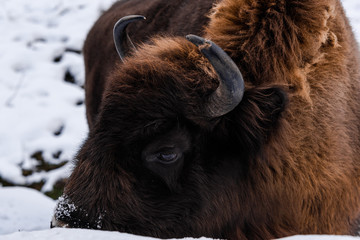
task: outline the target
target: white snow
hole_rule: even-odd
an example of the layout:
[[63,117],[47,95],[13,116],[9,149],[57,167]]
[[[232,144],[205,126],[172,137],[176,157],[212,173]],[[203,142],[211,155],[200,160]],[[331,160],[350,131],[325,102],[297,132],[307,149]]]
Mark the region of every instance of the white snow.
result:
[[[78,239],[95,240],[103,239],[110,240],[155,240],[155,238],[146,237],[116,232],[101,231],[97,230],[73,229],[50,229],[52,230],[43,231],[25,232],[15,233],[8,235],[4,236],[0,236],[0,240],[17,240],[21,239],[34,240],[80,240]],[[197,238],[200,240],[205,240],[208,238]],[[189,240],[194,238],[183,238]]]
[[52,213],[55,207],[55,201],[49,198],[37,191],[29,188],[17,187],[4,187],[0,188],[0,235],[19,231],[29,231],[49,228]]
[[[19,232],[3,236],[0,236],[0,240],[19,240],[23,239],[30,240],[80,240],[78,239],[95,240],[103,239],[110,240],[155,240],[155,238],[139,236],[124,233],[104,231],[95,230],[75,229],[53,229],[49,230],[28,232]],[[279,240],[359,240],[360,238],[347,236],[330,236],[310,235],[308,236],[296,236],[285,238]],[[210,238],[197,238],[200,240],[205,240]],[[195,238],[182,238],[185,240],[190,240]]]
[[359,240],[360,238],[360,237],[344,236],[336,236],[318,235],[308,235],[306,236],[294,236],[285,238],[281,238],[281,240]]
[[[73,51],[81,51],[84,40],[88,31],[101,12],[109,7],[114,0],[95,0],[90,3],[86,0],[36,0],[32,1],[22,0],[2,0],[0,11],[0,25],[3,33],[0,39],[0,64],[1,68],[0,83],[0,177],[9,182],[23,185],[41,181],[46,182],[42,191],[51,191],[54,183],[60,178],[65,178],[69,175],[70,163],[56,171],[42,172],[36,168],[39,163],[30,157],[35,153],[41,151],[46,162],[53,164],[59,164],[72,159],[88,131],[86,122],[84,105],[79,105],[84,99],[84,90],[80,87],[84,81],[84,69],[81,55]],[[67,71],[75,77],[75,84],[65,82],[64,78]],[[22,175],[22,170],[30,170],[35,173],[26,177]],[[60,157],[53,156],[60,152]]]
[[358,41],[359,43],[360,41],[360,1],[358,0],[342,0],[343,5],[345,9],[347,15],[353,28],[353,30]]
[[[27,185],[37,182],[45,182],[41,192],[51,191],[56,181],[68,177],[72,168],[70,163],[51,171],[38,170],[39,161],[31,157],[36,152],[40,153],[47,164],[59,164],[72,160],[88,131],[85,117],[84,100],[84,92],[81,87],[84,82],[84,70],[81,49],[88,31],[101,12],[107,9],[115,0],[1,0],[0,15],[0,28],[3,33],[0,38],[0,154],[0,178],[15,185]],[[37,191],[19,187],[4,187],[0,187],[0,239],[116,239],[151,239],[118,233],[89,230],[59,229],[47,230],[55,207],[55,202]],[[343,4],[348,15],[358,41],[360,41],[360,0],[342,0]],[[285,239],[294,240],[304,239],[351,240],[356,238],[343,236],[298,236]],[[73,76],[74,83],[65,82],[64,79],[67,72]],[[23,174],[23,171],[30,171],[30,174]]]

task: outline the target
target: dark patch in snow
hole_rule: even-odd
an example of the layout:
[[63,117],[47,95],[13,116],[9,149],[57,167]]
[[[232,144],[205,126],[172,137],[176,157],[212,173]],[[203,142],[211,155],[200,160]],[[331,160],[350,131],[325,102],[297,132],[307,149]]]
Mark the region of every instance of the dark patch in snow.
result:
[[57,63],[61,61],[63,56],[64,55],[58,55],[60,56],[56,56],[53,60],[53,62]]
[[[48,172],[55,169],[59,168],[65,165],[68,161],[62,161],[58,163],[54,164],[47,162],[43,155],[43,151],[37,151],[30,156],[31,158],[37,160],[38,163],[37,164],[35,168],[30,170],[25,168],[25,171],[32,171],[31,175],[34,172],[39,172],[43,171]],[[53,154],[53,158],[56,159],[60,159],[60,156],[62,152],[61,149]],[[23,170],[24,172],[24,169],[22,169]]]
[[53,134],[56,136],[57,136],[61,135],[65,127],[64,125],[60,125],[58,129],[56,130],[55,130]]
[[30,157],[38,161],[42,162],[44,161],[43,152],[41,151],[37,151],[30,156]]
[[66,47],[65,52],[69,52],[77,54],[81,54],[81,50],[76,49],[72,48],[67,48]]
[[[76,49],[72,48],[66,48],[61,54],[54,57],[53,61],[54,63],[58,63],[62,61],[63,57],[64,54],[68,52],[69,53],[79,54],[80,55],[82,53],[81,50]],[[61,40],[65,42],[69,39],[66,38],[64,39]]]
[[71,10],[70,8],[66,8],[62,10],[59,14],[59,16],[64,16],[72,11]]
[[26,169],[22,169],[22,175],[26,177],[31,175],[35,172],[32,170]]
[[27,43],[27,47],[32,48],[35,44],[40,43],[45,43],[48,41],[44,38],[40,37],[39,38],[35,38],[35,39]]
[[64,35],[61,39],[61,41],[65,43],[66,42],[69,40],[69,37],[65,36]]
[[62,153],[62,151],[60,150],[52,154],[53,158],[55,159],[59,159]]
[[76,101],[76,106],[80,106],[84,104],[84,100],[81,99],[81,100]]
[[74,75],[70,72],[69,68],[65,73],[64,77],[64,81],[67,82],[74,84],[76,83],[76,81]]
[[0,185],[4,187],[14,186],[16,185],[10,182],[5,179],[2,178],[0,174]]

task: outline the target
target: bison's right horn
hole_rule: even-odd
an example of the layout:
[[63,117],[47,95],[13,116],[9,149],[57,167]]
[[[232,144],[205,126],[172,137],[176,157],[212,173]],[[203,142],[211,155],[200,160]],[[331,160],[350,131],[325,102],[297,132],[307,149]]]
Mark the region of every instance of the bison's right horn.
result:
[[115,46],[119,56],[122,61],[124,61],[125,57],[125,53],[127,48],[125,44],[127,39],[133,48],[134,48],[134,46],[126,32],[127,25],[132,22],[147,19],[143,16],[139,15],[130,15],[124,17],[117,21],[115,25],[114,24],[113,34]]
[[244,81],[241,73],[237,66],[233,61],[221,48],[211,41],[200,37],[195,35],[187,35],[186,37],[189,41],[198,46],[202,54],[207,58],[214,68],[219,78],[219,86],[214,93],[210,96],[208,104],[205,107],[206,115],[211,118],[220,117],[233,110],[241,101],[243,96],[244,90]]

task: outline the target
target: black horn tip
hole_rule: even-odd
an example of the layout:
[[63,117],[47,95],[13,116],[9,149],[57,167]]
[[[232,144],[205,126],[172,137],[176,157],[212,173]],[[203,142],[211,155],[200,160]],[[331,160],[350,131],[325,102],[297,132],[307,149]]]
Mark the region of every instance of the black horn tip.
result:
[[141,15],[129,15],[121,18],[115,23],[115,27],[119,25],[119,24],[126,23],[126,26],[129,22],[130,23],[134,21],[140,20],[144,20],[147,18]]
[[147,19],[145,17],[141,15],[130,15],[123,17],[116,22],[113,29],[113,34],[115,46],[119,56],[123,62],[125,55],[125,50],[123,45],[126,40],[127,35],[126,32],[127,25],[132,22],[138,21]]
[[195,45],[199,47],[200,46],[206,44],[204,43],[208,43],[208,40],[205,40],[204,38],[194,35],[190,34],[186,36],[186,39],[191,42]]

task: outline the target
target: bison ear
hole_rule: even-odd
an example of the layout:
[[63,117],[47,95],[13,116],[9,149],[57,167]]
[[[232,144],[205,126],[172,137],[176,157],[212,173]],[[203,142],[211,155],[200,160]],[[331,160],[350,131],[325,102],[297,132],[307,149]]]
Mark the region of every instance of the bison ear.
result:
[[255,154],[258,153],[262,146],[267,143],[273,132],[277,130],[281,124],[280,119],[287,106],[288,102],[287,94],[283,88],[279,87],[262,87],[258,88],[255,88],[245,91],[243,101],[230,113],[228,115],[220,124],[221,131],[227,132],[227,134],[233,141],[238,142],[238,146],[241,146],[242,151]]
[[135,48],[131,40],[126,32],[126,29],[129,23],[147,19],[143,16],[139,15],[130,15],[124,17],[117,21],[115,25],[114,24],[113,34],[115,46],[119,56],[122,61],[124,61],[126,54],[126,53],[129,48],[130,47],[126,46],[126,42],[128,41],[131,47]]
[[251,110],[246,108],[248,107],[252,108],[252,114],[255,119],[257,119],[258,124],[263,128],[268,129],[274,127],[278,121],[279,118],[283,111],[285,110],[288,103],[288,95],[282,87],[267,87],[259,88],[255,88],[247,92],[246,97],[246,105],[248,106],[243,106],[244,110],[249,111]]

